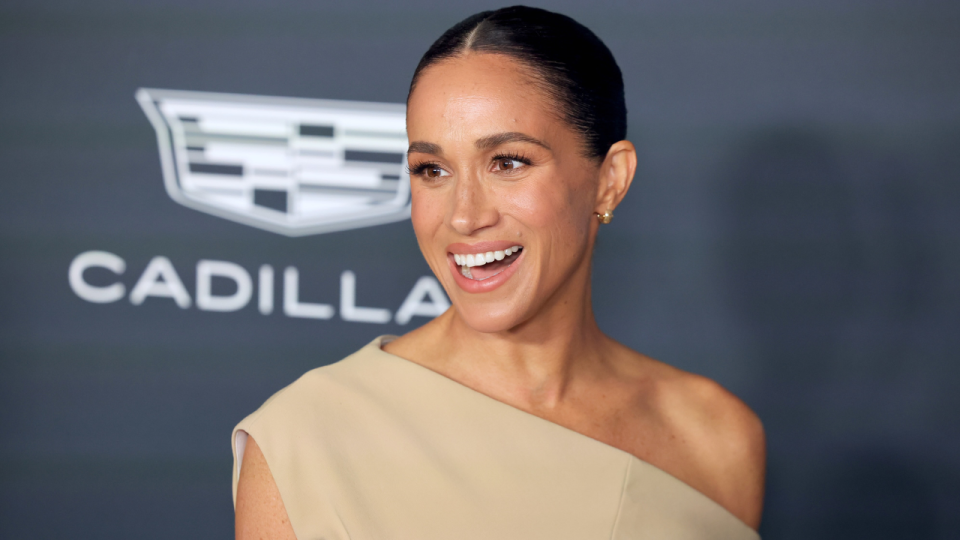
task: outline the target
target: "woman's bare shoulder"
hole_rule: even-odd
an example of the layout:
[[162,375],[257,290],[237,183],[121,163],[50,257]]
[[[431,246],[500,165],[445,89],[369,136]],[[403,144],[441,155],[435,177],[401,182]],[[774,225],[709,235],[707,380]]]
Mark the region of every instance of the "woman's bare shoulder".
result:
[[677,446],[678,455],[683,457],[684,462],[674,465],[680,473],[676,475],[705,494],[755,529],[759,525],[763,497],[766,454],[764,429],[758,416],[740,399],[718,383],[706,377],[682,370],[628,349],[635,370],[643,373],[643,406],[654,415]]
[[265,458],[252,436],[247,439],[242,460],[237,488],[235,519],[235,536],[237,540],[258,540],[264,538],[283,540],[297,540],[278,489]]

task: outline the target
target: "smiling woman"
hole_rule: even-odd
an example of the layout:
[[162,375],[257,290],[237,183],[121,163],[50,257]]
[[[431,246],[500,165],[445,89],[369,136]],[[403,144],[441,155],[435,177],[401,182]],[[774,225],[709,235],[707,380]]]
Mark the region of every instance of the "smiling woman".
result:
[[590,265],[596,235],[628,191],[637,164],[634,146],[625,139],[626,114],[621,73],[608,49],[587,28],[564,16],[533,8],[515,7],[474,15],[450,29],[428,50],[413,76],[407,114],[413,226],[422,253],[450,297],[453,307],[426,325],[400,338],[380,337],[344,361],[307,373],[238,425],[234,433],[237,538],[551,538],[702,538],[753,539],[760,517],[763,491],[764,443],[760,421],[744,404],[713,382],[633,352],[603,334],[594,320],[590,291]]

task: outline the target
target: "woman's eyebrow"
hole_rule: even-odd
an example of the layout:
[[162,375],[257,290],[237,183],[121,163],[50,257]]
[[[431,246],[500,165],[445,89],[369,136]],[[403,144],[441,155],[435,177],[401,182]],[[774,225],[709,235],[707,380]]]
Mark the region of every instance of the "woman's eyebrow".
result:
[[534,144],[550,150],[549,145],[535,138],[520,132],[505,132],[484,137],[479,139],[475,142],[475,146],[481,150],[489,150],[506,143],[513,142],[524,142]]
[[416,153],[423,153],[437,155],[442,155],[442,149],[439,145],[432,143],[420,141],[415,141],[410,144],[408,149],[407,154]]

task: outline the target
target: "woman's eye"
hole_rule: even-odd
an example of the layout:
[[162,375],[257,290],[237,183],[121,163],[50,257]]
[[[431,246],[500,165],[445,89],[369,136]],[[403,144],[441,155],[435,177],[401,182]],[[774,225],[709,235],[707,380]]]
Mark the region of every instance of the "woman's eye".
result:
[[416,166],[410,168],[410,174],[414,176],[421,176],[430,179],[434,179],[445,176],[449,176],[450,174],[437,164],[428,164],[430,163]]
[[443,176],[444,170],[437,166],[428,166],[424,171],[424,175],[429,178],[437,178]]
[[516,159],[510,158],[500,158],[495,161],[495,163],[497,170],[504,171],[508,171],[515,170],[520,168],[525,164],[520,161]]

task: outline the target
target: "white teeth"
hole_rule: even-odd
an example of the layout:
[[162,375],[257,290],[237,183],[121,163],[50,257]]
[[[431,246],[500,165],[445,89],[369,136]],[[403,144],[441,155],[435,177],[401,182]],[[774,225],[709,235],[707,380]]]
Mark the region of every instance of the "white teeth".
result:
[[472,274],[469,268],[465,266],[461,266],[461,274],[466,277],[470,279],[474,279],[473,278]]
[[465,276],[469,273],[468,267],[481,266],[496,261],[500,261],[521,250],[521,246],[517,245],[501,251],[492,251],[484,253],[470,254],[454,254],[455,263],[460,266]]

